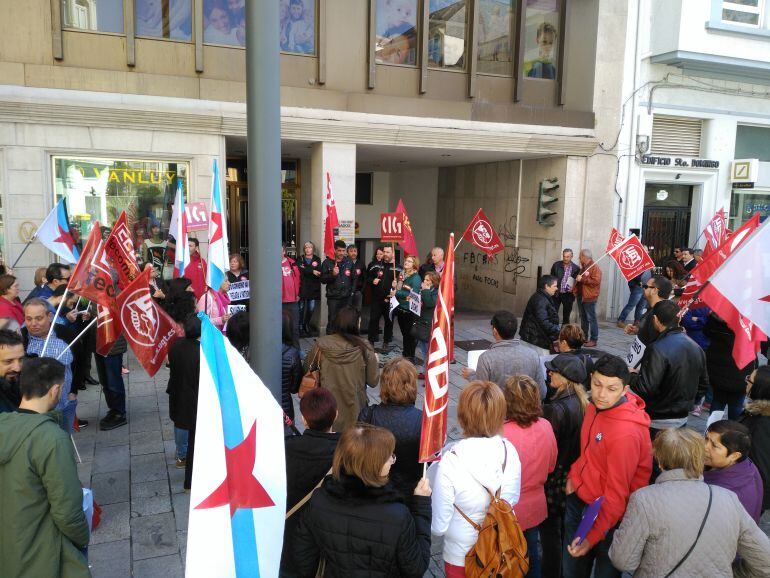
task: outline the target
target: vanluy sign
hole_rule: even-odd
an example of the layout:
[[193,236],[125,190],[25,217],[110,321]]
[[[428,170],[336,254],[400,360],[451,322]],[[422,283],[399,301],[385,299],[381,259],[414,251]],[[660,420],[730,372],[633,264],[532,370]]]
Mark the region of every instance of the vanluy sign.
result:
[[711,168],[709,169],[719,168],[720,161],[702,159],[664,156],[659,156],[643,155],[640,161],[642,165],[667,166],[687,168]]
[[[113,183],[146,184],[172,184],[177,171],[161,171],[120,168],[101,169],[97,167],[90,167],[94,178],[98,179],[105,170],[108,174],[106,182]],[[86,177],[85,170],[81,167],[76,167],[84,177]]]

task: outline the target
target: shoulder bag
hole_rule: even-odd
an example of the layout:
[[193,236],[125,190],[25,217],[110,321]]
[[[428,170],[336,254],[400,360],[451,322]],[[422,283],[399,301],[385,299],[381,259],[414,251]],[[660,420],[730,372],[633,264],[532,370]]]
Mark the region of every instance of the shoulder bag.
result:
[[671,571],[666,574],[664,578],[669,578],[688,558],[696,546],[701,535],[710,511],[713,496],[711,486],[707,484],[709,492],[709,497],[707,509],[702,521],[695,540],[688,550],[682,558]]

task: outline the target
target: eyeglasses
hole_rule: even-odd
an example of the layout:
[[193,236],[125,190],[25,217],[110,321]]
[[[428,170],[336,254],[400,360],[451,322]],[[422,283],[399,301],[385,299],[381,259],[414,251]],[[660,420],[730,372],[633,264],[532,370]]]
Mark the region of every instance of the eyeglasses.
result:
[[748,374],[745,378],[745,383],[748,385],[752,385],[752,387],[754,383],[752,379],[751,381],[751,376],[749,375]]
[[657,287],[648,285],[644,284],[646,285],[642,285],[642,288],[645,289],[654,289]]

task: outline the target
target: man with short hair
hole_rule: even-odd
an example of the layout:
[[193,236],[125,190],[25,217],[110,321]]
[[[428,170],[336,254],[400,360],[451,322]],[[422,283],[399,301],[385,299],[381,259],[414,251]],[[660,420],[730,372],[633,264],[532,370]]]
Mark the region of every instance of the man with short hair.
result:
[[334,325],[337,314],[343,307],[349,305],[356,279],[354,266],[352,261],[346,256],[346,244],[342,239],[334,242],[335,259],[331,259],[327,257],[322,264],[320,280],[322,284],[326,285],[326,295],[328,310],[326,333],[328,335],[334,333]]
[[25,302],[35,298],[46,300],[52,296],[57,287],[68,284],[70,275],[71,274],[69,265],[61,263],[52,263],[47,267],[45,275],[47,283],[36,287],[30,292]]
[[701,249],[695,249],[692,253],[694,259],[696,263],[696,265],[703,261],[703,250]]
[[640,365],[638,377],[632,385],[632,390],[645,401],[647,414],[651,417],[650,434],[653,439],[657,431],[685,426],[691,409],[699,392],[705,394],[709,382],[706,367],[705,353],[685,332],[679,325],[679,306],[670,300],[662,300],[653,307],[653,322],[660,336],[646,348]]
[[393,322],[390,312],[390,298],[396,286],[401,270],[394,262],[394,254],[392,246],[383,246],[383,263],[373,265],[369,272],[369,277],[368,281],[371,287],[371,302],[369,316],[368,332],[367,336],[369,341],[373,345],[377,342],[378,338],[380,318],[384,318],[383,347],[388,348],[393,337]]
[[8,330],[0,330],[0,412],[16,411],[21,401],[18,379],[22,366],[22,362],[25,356],[23,341],[18,333]]
[[581,327],[588,340],[585,344],[586,347],[593,347],[597,345],[599,330],[596,312],[596,305],[599,296],[602,277],[601,269],[595,265],[591,251],[587,249],[582,249],[579,256],[581,267],[580,272],[576,278],[576,285],[574,291],[576,295],[581,319]]
[[[71,392],[72,378],[71,366],[74,358],[71,349],[67,349],[68,344],[64,337],[63,326],[59,324],[55,325],[49,339],[49,331],[53,322],[53,316],[46,302],[38,298],[33,298],[26,301],[24,307],[25,325],[22,329],[22,338],[25,344],[26,355],[57,359],[64,365],[65,371],[64,380],[60,389],[61,397],[56,407],[63,415],[64,420],[62,426],[66,432],[71,433],[77,404],[77,396]],[[47,347],[45,344],[48,337]]]
[[682,253],[682,249],[678,246],[673,247],[673,258],[677,261],[681,262]]
[[653,342],[658,337],[658,332],[652,320],[652,312],[653,308],[657,303],[670,297],[673,287],[671,281],[662,275],[655,275],[642,284],[643,293],[648,305],[647,310],[640,320],[638,324],[632,325],[626,325],[624,329],[625,333],[631,335],[636,335],[641,343],[646,346]]
[[347,248],[347,254],[349,259],[353,262],[356,276],[356,281],[351,300],[351,305],[360,311],[362,306],[364,284],[366,276],[365,274],[366,268],[363,261],[358,256],[358,247],[354,244],[349,244]]
[[[593,568],[597,577],[621,576],[612,565],[608,554],[614,534],[625,512],[630,495],[638,489],[648,484],[652,467],[652,450],[648,431],[650,419],[644,410],[644,402],[628,390],[629,372],[623,360],[616,356],[605,355],[596,362],[591,378],[591,398],[585,412],[580,434],[580,457],[572,464],[567,478],[564,529],[565,538],[562,559],[563,575],[572,578],[590,578]],[[582,542],[575,535],[586,508],[600,497],[604,498],[595,521]]]
[[[188,245],[190,256],[190,263],[185,267],[183,276],[191,280],[191,285],[197,302],[206,292],[207,288],[206,280],[207,270],[207,264],[200,254],[199,240],[191,236],[188,240]],[[216,292],[220,288],[214,288]]]
[[540,355],[547,355],[554,341],[558,340],[560,329],[559,325],[558,314],[552,300],[558,289],[558,281],[556,277],[551,275],[543,275],[538,282],[538,289],[530,298],[526,306],[522,319],[520,330],[520,336],[521,340],[533,346]]
[[0,557],[3,576],[55,577],[64,576],[90,576],[87,561],[81,550],[87,546],[90,538],[88,524],[82,508],[83,497],[71,440],[58,426],[54,417],[49,412],[59,404],[64,387],[65,367],[55,359],[38,358],[26,360],[20,379],[21,402],[18,411],[0,414],[0,508],[3,522],[0,526]]
[[697,265],[697,261],[695,259],[693,255],[693,249],[689,248],[683,248],[681,254],[681,262],[683,266],[688,273]]
[[573,257],[573,251],[569,248],[565,248],[562,253],[563,259],[552,264],[551,273],[558,281],[558,290],[554,297],[554,304],[558,314],[559,305],[563,306],[562,319],[563,324],[568,325],[575,298],[573,291],[575,284],[575,280],[580,269],[578,265],[572,261]]
[[496,311],[491,320],[492,332],[495,341],[490,348],[479,357],[475,371],[468,367],[462,369],[462,376],[469,381],[478,380],[495,382],[504,390],[506,382],[511,375],[527,375],[533,379],[539,384],[542,398],[545,393],[545,378],[539,356],[535,350],[515,338],[518,327],[517,317],[509,311]]

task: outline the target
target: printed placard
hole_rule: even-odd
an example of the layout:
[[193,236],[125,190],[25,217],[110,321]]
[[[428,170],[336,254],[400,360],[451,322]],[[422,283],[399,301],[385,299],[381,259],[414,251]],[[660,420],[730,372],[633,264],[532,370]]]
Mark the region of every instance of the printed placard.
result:
[[632,368],[636,368],[640,364],[646,348],[646,347],[637,336],[632,343],[627,354],[626,359],[627,366]]
[[247,279],[247,281],[241,281],[230,284],[230,288],[228,294],[230,301],[237,301],[248,300],[250,297],[250,283]]
[[229,305],[228,306],[228,312],[231,316],[243,311],[244,313],[246,310],[246,305],[240,304],[231,304]]
[[411,290],[409,297],[409,308],[412,313],[420,317],[421,311],[421,293]]

